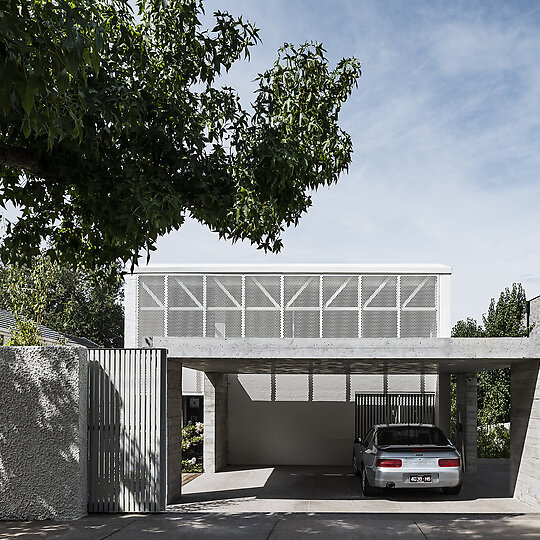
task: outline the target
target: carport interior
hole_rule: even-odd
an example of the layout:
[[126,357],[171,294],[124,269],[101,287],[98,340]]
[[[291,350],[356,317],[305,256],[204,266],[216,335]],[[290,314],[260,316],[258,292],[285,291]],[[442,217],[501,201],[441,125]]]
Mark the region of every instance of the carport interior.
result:
[[[180,364],[205,372],[204,422],[205,426],[204,455],[204,471],[212,473],[227,467],[229,445],[228,374],[373,374],[396,373],[437,373],[439,377],[439,397],[437,423],[445,427],[449,419],[449,373],[457,373],[458,440],[468,473],[475,473],[477,468],[476,443],[476,373],[481,370],[512,366],[512,418],[510,474],[511,491],[518,499],[533,504],[540,503],[540,468],[538,464],[539,449],[540,397],[538,378],[538,346],[536,340],[511,338],[491,339],[400,339],[398,344],[391,340],[334,340],[335,342],[296,339],[287,341],[265,340],[210,340],[161,338],[153,344],[169,349],[169,365],[176,365],[174,376],[178,381]],[[181,490],[177,466],[169,461],[169,502],[177,501]],[[168,403],[181,406],[181,384],[174,383],[177,398],[169,394]],[[169,440],[168,447],[180,447],[179,441]],[[173,423],[181,413],[170,417]],[[172,436],[178,431],[172,428],[169,432]]]

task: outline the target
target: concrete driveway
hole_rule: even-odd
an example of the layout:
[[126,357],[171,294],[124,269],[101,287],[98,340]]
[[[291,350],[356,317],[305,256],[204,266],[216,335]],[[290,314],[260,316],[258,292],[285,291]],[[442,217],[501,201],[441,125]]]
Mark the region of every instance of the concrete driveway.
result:
[[229,468],[223,472],[202,475],[184,486],[181,503],[169,507],[170,512],[215,512],[224,513],[269,512],[407,513],[446,514],[483,514],[534,513],[539,510],[510,497],[508,462],[504,460],[480,460],[478,472],[474,474],[466,474],[462,491],[458,496],[445,495],[438,489],[385,490],[380,496],[367,498],[362,495],[359,479],[353,475],[349,467],[300,467],[286,466],[254,468],[245,467]]
[[185,540],[213,539],[292,540],[299,538],[340,540],[344,539],[460,540],[525,539],[540,538],[540,514],[536,509],[509,497],[507,464],[482,462],[478,473],[467,476],[462,493],[458,496],[445,496],[438,490],[416,490],[390,491],[377,498],[367,499],[361,495],[359,481],[346,467],[294,467],[234,468],[215,474],[204,474],[185,485],[181,503],[170,506],[165,514],[129,515],[95,514],[74,522],[0,522],[0,539],[14,538],[21,540],[37,538],[91,540],[125,540],[181,538]]

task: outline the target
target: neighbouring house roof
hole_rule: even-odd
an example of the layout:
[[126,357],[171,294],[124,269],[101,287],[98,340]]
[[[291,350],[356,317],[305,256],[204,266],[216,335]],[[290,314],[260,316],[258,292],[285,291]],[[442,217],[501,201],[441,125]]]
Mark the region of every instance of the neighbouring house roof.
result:
[[[88,339],[71,336],[62,334],[42,325],[38,325],[38,330],[42,338],[47,342],[57,343],[66,341],[68,346],[83,346],[89,348],[99,348],[99,345]],[[16,324],[15,317],[8,311],[0,308],[0,335],[10,335],[12,326],[13,328]]]

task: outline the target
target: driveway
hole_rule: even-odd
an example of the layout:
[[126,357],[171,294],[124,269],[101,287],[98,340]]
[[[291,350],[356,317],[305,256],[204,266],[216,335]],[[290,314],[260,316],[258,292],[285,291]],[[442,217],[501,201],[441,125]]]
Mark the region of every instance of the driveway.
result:
[[467,476],[460,496],[445,496],[437,490],[390,491],[378,498],[366,499],[360,493],[359,480],[343,467],[290,467],[232,468],[216,474],[203,474],[185,485],[181,503],[170,506],[165,514],[129,515],[95,514],[74,522],[0,522],[0,539],[32,539],[125,540],[182,538],[182,540],[229,539],[270,540],[319,539],[344,539],[460,540],[525,539],[540,538],[540,515],[536,509],[509,497],[507,464],[482,462],[476,474]]
[[289,466],[267,467],[230,467],[222,472],[202,475],[184,486],[181,503],[169,507],[170,512],[208,512],[231,513],[256,512],[305,512],[374,513],[465,514],[482,514],[535,513],[539,510],[510,497],[508,461],[504,460],[480,460],[477,474],[466,474],[461,493],[457,496],[445,495],[438,489],[385,490],[379,497],[367,498],[361,494],[360,481],[352,473],[349,467],[299,467]]

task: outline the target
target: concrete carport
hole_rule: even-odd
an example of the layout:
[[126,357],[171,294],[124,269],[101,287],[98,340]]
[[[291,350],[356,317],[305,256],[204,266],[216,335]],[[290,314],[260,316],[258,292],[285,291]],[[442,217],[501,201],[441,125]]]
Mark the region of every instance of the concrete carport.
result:
[[[228,447],[227,374],[391,374],[438,373],[440,387],[448,391],[440,391],[436,422],[447,429],[449,419],[449,374],[457,374],[457,405],[461,426],[458,443],[463,452],[467,472],[473,474],[477,471],[476,432],[476,375],[478,371],[510,366],[512,375],[510,487],[509,493],[517,500],[533,505],[540,505],[540,382],[538,378],[540,357],[540,341],[532,338],[465,338],[319,339],[256,339],[170,338],[154,338],[153,346],[167,349],[170,364],[176,366],[174,373],[180,373],[179,364],[205,372],[205,411],[204,470],[212,474],[228,465]],[[169,501],[177,499],[181,492],[177,465],[172,461],[178,457],[172,455],[169,467]],[[169,384],[168,403],[181,403],[181,382]],[[173,427],[168,430],[170,439],[178,431]],[[170,440],[167,446],[172,447],[177,442]],[[179,415],[169,413],[174,420]]]

